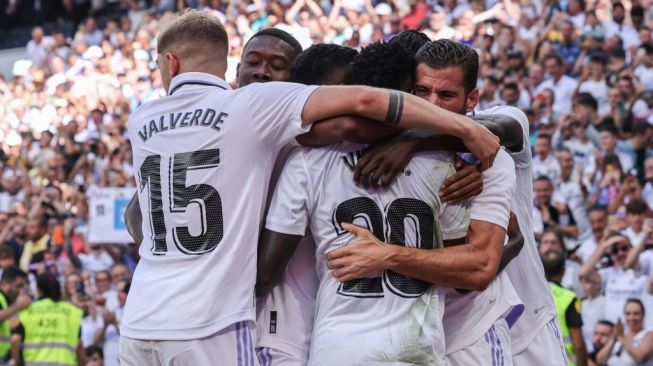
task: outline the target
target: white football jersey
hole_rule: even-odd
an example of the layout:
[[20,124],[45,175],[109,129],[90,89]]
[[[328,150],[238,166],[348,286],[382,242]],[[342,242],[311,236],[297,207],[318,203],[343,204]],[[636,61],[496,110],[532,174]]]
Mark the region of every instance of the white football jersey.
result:
[[455,172],[449,154],[425,154],[415,157],[390,188],[383,190],[366,190],[353,184],[353,171],[365,145],[351,144],[339,144],[317,149],[296,149],[289,159],[279,180],[267,218],[266,227],[277,232],[300,235],[309,225],[317,246],[316,252],[317,272],[320,280],[309,364],[314,365],[433,364],[444,364],[444,339],[441,320],[444,306],[443,291],[424,282],[404,277],[390,271],[384,271],[373,277],[342,283],[335,280],[327,267],[326,256],[329,252],[348,243],[354,237],[340,227],[342,222],[350,222],[368,228],[379,238],[387,242],[414,247],[429,248],[441,247],[442,240],[464,236],[467,230],[464,207],[441,205],[438,196],[439,186],[446,177]]
[[131,338],[149,340],[179,340],[196,339],[212,335],[234,323],[255,319],[254,292],[256,269],[256,245],[271,172],[279,150],[297,135],[306,132],[308,126],[302,124],[301,115],[305,101],[316,88],[288,83],[258,83],[233,91],[224,80],[205,73],[184,73],[173,78],[167,97],[144,104],[129,119],[128,131],[132,146],[138,186],[137,192],[143,218],[143,241],[140,247],[141,259],[136,269],[122,324],[121,334]]
[[538,253],[533,231],[533,214],[532,210],[533,194],[532,155],[529,140],[529,123],[525,114],[518,108],[507,106],[502,106],[489,109],[479,114],[501,114],[509,116],[518,121],[522,126],[524,138],[524,145],[521,152],[509,153],[515,163],[516,177],[516,187],[510,208],[515,214],[518,220],[520,229],[525,239],[524,245],[518,256],[511,261],[505,269],[508,274],[517,293],[524,304],[525,308],[519,320],[511,328],[512,350],[513,354],[521,353],[533,340],[538,335],[540,330],[557,315],[549,287],[544,275],[543,266]]
[[[507,273],[501,272],[497,276],[484,291],[474,291],[462,293],[454,289],[447,289],[444,319],[444,326],[446,337],[446,351],[448,355],[470,346],[483,337],[498,319],[514,310],[513,317],[518,317],[523,310],[523,306],[512,285]],[[469,219],[474,220],[484,221],[506,228],[509,220],[510,203],[515,187],[515,171],[514,164],[507,153],[499,151],[492,167],[482,173],[483,185],[483,191],[470,201]],[[516,320],[506,316],[509,325]]]
[[[301,240],[286,267],[280,282],[267,294],[257,299],[257,338],[256,347],[268,348],[281,351],[289,357],[293,356],[297,364],[305,365],[308,361],[309,350],[314,318],[315,299],[318,287],[318,281],[315,269],[315,243],[309,231]],[[276,184],[287,159],[294,146],[288,145],[280,151],[273,171],[268,194],[268,207],[275,189]]]

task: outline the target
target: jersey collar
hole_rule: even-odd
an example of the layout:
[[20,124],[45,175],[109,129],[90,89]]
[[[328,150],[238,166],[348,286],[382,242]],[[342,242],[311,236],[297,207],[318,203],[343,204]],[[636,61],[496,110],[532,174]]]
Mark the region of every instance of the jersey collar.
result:
[[186,72],[176,76],[171,80],[168,95],[172,95],[180,90],[181,88],[191,86],[198,87],[207,87],[218,88],[226,90],[230,90],[231,88],[229,84],[224,80],[214,75],[200,72]]

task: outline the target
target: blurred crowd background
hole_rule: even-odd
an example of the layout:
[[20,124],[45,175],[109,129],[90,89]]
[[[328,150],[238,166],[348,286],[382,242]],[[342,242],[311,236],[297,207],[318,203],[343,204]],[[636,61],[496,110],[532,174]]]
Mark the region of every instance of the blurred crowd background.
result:
[[[134,187],[131,150],[125,127],[130,113],[142,103],[165,95],[156,66],[156,34],[161,20],[171,12],[188,7],[201,9],[221,19],[230,37],[228,81],[234,84],[236,69],[244,43],[255,32],[266,27],[278,27],[294,35],[305,48],[314,43],[333,43],[359,49],[373,42],[386,41],[405,29],[420,29],[432,39],[449,38],[473,47],[480,53],[481,64],[478,87],[481,95],[478,111],[500,104],[521,107],[531,122],[530,138],[533,149],[535,233],[542,253],[555,246],[568,256],[563,284],[583,299],[583,329],[587,346],[592,352],[596,323],[602,319],[614,322],[622,316],[626,298],[640,298],[646,310],[653,311],[653,190],[653,0],[388,0],[256,0],[252,1],[164,0],[0,0],[0,48],[25,47],[27,58],[14,63],[11,75],[0,75],[0,268],[16,265],[32,273],[50,271],[60,276],[65,298],[85,310],[81,337],[92,353],[104,349],[105,364],[116,365],[119,320],[139,253],[134,243],[88,243],[89,213],[87,192],[95,187]],[[627,241],[606,240],[614,232],[622,232]],[[644,327],[653,329],[653,314],[642,319]]]

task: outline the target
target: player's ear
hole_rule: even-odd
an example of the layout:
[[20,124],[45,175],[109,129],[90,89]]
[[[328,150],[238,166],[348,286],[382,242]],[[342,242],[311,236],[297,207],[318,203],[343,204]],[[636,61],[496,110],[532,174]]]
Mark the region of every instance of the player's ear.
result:
[[171,78],[175,77],[176,76],[180,73],[180,61],[178,57],[174,54],[170,52],[167,52],[165,56],[168,61],[168,66]]
[[[240,68],[241,64],[240,61],[237,65],[236,70],[236,79],[237,81],[239,80]],[[241,86],[239,85],[238,85],[239,87]]]
[[474,88],[468,95],[467,99],[466,112],[469,113],[474,110],[478,102],[479,98],[479,92],[478,88]]

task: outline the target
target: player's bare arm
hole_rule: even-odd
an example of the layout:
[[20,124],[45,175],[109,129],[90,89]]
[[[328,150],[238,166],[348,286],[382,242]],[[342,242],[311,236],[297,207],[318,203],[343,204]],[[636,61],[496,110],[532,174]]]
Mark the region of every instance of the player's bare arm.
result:
[[388,269],[405,276],[422,280],[443,287],[451,287],[474,290],[484,290],[496,275],[499,265],[506,231],[502,226],[479,220],[472,220],[469,228],[468,241],[464,244],[451,247],[427,250],[396,245],[387,245],[374,236],[369,230],[351,224],[343,223],[342,227],[357,236],[346,246],[328,254],[328,265],[333,271],[333,276],[341,282],[368,276],[381,270]]
[[504,245],[503,251],[500,262],[498,272],[501,272],[512,260],[518,256],[522,249],[524,244],[524,238],[519,228],[519,225],[515,214],[511,212],[510,218],[507,230],[508,238],[506,245]]
[[[438,134],[426,137],[420,137],[398,141],[389,141],[369,150],[358,163],[354,177],[356,182],[366,187],[380,187],[387,186],[393,182],[398,173],[402,171],[415,153],[431,151],[441,151],[464,152],[469,151],[465,145],[463,139],[445,135]],[[500,144],[513,152],[521,151],[523,147],[523,134],[521,126],[518,121],[508,115],[496,114],[474,116],[470,118],[487,127],[493,134],[499,137]],[[456,202],[480,193],[479,186],[469,186],[470,169],[465,171],[450,178],[445,183],[442,199],[446,202]],[[449,188],[454,182],[463,181],[458,185],[465,188],[457,189]],[[475,176],[480,180],[480,173]]]
[[124,218],[126,225],[127,230],[134,240],[134,242],[139,246],[143,239],[142,226],[142,219],[138,197],[136,193],[135,193],[128,205],[125,211]]
[[302,238],[300,235],[293,235],[280,233],[266,229],[264,229],[259,240],[257,259],[257,271],[256,296],[261,296],[270,291],[281,279],[286,267]]
[[395,127],[382,125],[368,120],[364,118],[353,116],[339,116],[314,123],[309,132],[301,135],[296,138],[297,142],[304,146],[321,146],[336,143],[342,141],[356,143],[372,143],[394,137],[402,130]]
[[321,120],[335,116],[353,114],[392,126],[403,128],[420,128],[454,136],[464,139],[465,146],[480,160],[481,169],[484,170],[491,166],[499,147],[499,139],[486,128],[474,122],[468,117],[444,110],[412,95],[398,91],[356,86],[324,86],[316,89],[307,100],[302,113],[302,119],[308,122]]

